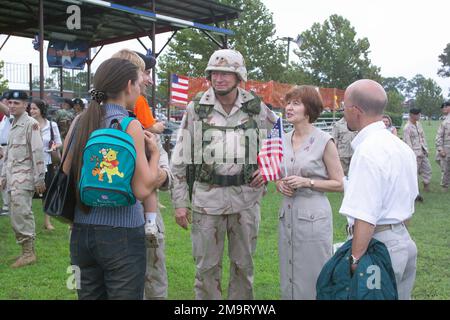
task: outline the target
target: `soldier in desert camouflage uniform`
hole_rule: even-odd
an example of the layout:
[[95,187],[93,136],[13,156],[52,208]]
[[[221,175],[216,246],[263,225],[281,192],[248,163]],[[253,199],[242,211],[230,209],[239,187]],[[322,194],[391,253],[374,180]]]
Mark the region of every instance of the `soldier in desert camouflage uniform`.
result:
[[351,142],[358,132],[353,132],[348,129],[346,120],[343,116],[340,120],[334,123],[331,134],[334,139],[335,143],[337,147],[340,160],[342,166],[344,171],[344,175],[347,176],[351,158],[353,154],[353,150],[351,147]]
[[435,141],[436,147],[436,157],[441,168],[442,173],[441,184],[444,191],[447,192],[449,187],[450,179],[450,101],[445,101],[441,107],[445,116],[439,127],[437,132]]
[[14,117],[5,154],[4,164],[1,176],[2,187],[7,189],[10,201],[9,207],[12,226],[16,237],[17,243],[22,246],[22,254],[11,267],[15,268],[36,262],[36,257],[34,249],[35,231],[35,222],[32,210],[32,200],[34,192],[41,194],[45,192],[45,181],[44,183],[45,171],[43,149],[43,145],[38,122],[29,116],[26,112],[27,102],[28,98],[26,93],[22,91],[11,91],[9,103],[10,112]]
[[[427,144],[422,126],[419,121],[420,119],[421,109],[417,108],[410,108],[410,114],[409,119],[403,130],[403,139],[405,143],[407,143],[414,152],[416,156],[417,161],[418,175],[422,176],[424,188],[424,191],[428,192],[432,174],[431,167],[428,157],[428,149]],[[423,201],[422,195],[419,195],[417,199],[419,201]]]
[[[146,239],[147,245],[147,262],[145,286],[145,294],[144,298],[147,300],[158,299],[166,299],[168,295],[168,280],[166,267],[165,246],[165,228],[162,216],[159,207],[156,218],[156,223],[158,231],[156,235],[156,244],[152,243],[148,238]],[[170,189],[172,185],[173,179],[172,173],[170,169],[168,155],[162,146],[160,136],[156,135],[157,144],[160,152],[159,167],[161,169],[162,179],[158,179],[161,181],[158,185],[160,191],[166,191]]]
[[57,124],[60,131],[61,138],[64,140],[67,134],[71,124],[75,117],[75,112],[73,108],[73,104],[72,100],[68,99],[64,99],[60,110],[57,111],[54,116],[53,119]]
[[[204,93],[199,94],[188,106],[182,121],[181,128],[172,158],[172,172],[174,176],[174,186],[172,190],[172,200],[176,213],[176,220],[179,225],[187,229],[189,218],[189,188],[193,187],[192,202],[192,228],[191,233],[194,259],[196,263],[195,290],[196,299],[222,299],[222,261],[225,237],[228,236],[230,264],[230,279],[228,293],[228,299],[253,299],[253,254],[255,250],[260,218],[260,201],[265,190],[264,181],[257,168],[256,162],[257,139],[245,139],[245,132],[257,132],[272,128],[277,118],[258,97],[238,87],[239,83],[247,80],[247,73],[242,55],[235,50],[223,49],[213,53],[205,70],[212,87]],[[254,155],[243,164],[242,152],[239,156],[235,154],[237,144],[245,145],[246,154],[252,146],[256,150]],[[201,148],[192,152],[188,146],[195,141]],[[194,165],[187,165],[186,155],[189,163],[194,158]],[[212,155],[212,162],[207,161],[207,155]],[[212,139],[207,138],[208,133],[212,133]],[[223,157],[220,151],[229,156]],[[185,143],[193,137],[191,142]]]
[[[0,176],[3,167],[4,159],[4,148],[5,150],[7,145],[11,124],[11,120],[9,116],[9,109],[8,105],[9,93],[8,91],[3,93],[0,97],[0,113],[3,117],[0,122]],[[8,206],[9,198],[6,191],[1,191],[1,196],[3,205],[0,208],[0,216],[4,216],[9,215],[9,211]]]

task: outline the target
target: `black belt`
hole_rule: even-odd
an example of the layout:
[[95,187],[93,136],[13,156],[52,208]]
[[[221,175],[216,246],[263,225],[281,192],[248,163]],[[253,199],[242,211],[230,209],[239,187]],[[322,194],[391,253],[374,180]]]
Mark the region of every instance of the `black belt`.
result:
[[7,146],[7,143],[3,144],[0,145],[2,146]]
[[212,176],[210,180],[206,181],[200,181],[200,182],[218,186],[222,187],[233,186],[240,186],[246,184],[244,180],[244,175],[242,174],[230,176],[231,175],[220,175],[212,174]]

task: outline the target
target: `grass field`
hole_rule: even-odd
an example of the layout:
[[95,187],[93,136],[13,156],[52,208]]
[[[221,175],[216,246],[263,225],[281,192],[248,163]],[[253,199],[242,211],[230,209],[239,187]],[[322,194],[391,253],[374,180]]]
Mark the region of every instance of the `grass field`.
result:
[[[34,209],[36,223],[38,264],[14,270],[9,266],[20,253],[20,247],[16,245],[8,217],[0,217],[0,299],[76,299],[76,293],[66,288],[66,283],[69,275],[66,271],[70,264],[68,239],[69,233],[66,225],[54,222],[57,231],[51,232],[44,231],[42,207],[40,201],[34,200]],[[433,176],[430,194],[424,194],[425,202],[416,205],[416,211],[410,227],[410,232],[418,247],[417,277],[413,294],[413,299],[450,299],[450,195],[442,192],[439,185],[440,171],[434,160],[435,151],[434,138],[439,122],[423,123],[430,151],[430,160],[433,170]],[[274,186],[270,184],[268,193],[262,203],[261,216],[262,218],[255,260],[255,291],[257,299],[279,299],[279,284],[277,238],[277,213],[281,198],[275,191]],[[161,201],[167,208],[162,211],[166,226],[166,251],[169,282],[169,299],[193,299],[194,268],[189,233],[176,225],[172,216],[172,211],[167,193],[161,193]],[[330,194],[329,198],[332,205],[334,216],[334,242],[345,241],[344,228],[346,221],[338,212],[342,198],[342,194]],[[228,282],[228,260],[225,256],[224,261],[223,285],[225,298]]]

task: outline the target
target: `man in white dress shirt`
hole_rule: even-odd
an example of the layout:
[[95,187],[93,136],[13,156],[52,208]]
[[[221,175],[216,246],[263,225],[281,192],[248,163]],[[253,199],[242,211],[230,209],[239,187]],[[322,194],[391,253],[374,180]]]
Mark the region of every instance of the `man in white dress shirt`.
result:
[[347,217],[349,235],[353,237],[352,245],[351,270],[355,270],[359,260],[366,251],[370,240],[374,238],[384,243],[388,249],[396,279],[399,299],[403,300],[410,299],[415,280],[416,270],[417,247],[406,229],[405,222],[410,219],[414,211],[414,201],[418,194],[417,167],[415,154],[405,143],[385,129],[382,119],[383,111],[387,103],[387,96],[382,86],[373,80],[357,80],[347,88],[344,98],[345,109],[344,114],[350,130],[359,132],[351,143],[354,153],[350,165],[348,179],[345,183],[344,198],[339,212]]

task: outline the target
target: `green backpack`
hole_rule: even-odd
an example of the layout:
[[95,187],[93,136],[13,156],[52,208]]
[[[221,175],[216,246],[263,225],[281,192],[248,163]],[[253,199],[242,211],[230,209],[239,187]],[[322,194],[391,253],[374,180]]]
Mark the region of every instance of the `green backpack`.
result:
[[133,139],[126,131],[129,124],[134,118],[126,117],[119,123],[116,119],[112,121],[112,127],[96,130],[92,132],[87,142],[83,152],[83,161],[79,183],[80,196],[81,200],[85,205],[95,207],[110,207],[129,206],[134,204],[136,200],[131,187],[131,181],[134,175],[136,158],[136,152]]

